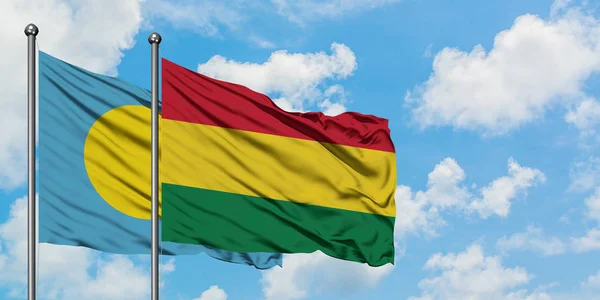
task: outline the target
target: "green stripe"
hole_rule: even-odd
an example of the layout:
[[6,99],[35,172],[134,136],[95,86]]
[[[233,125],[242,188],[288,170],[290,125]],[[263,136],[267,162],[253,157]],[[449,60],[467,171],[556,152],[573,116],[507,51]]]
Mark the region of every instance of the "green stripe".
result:
[[162,241],[190,244],[199,244],[225,250],[240,252],[309,253],[319,250],[330,256],[345,260],[367,263],[372,266],[379,266],[394,262],[393,230],[395,218],[371,214],[323,207],[222,192],[162,183]]

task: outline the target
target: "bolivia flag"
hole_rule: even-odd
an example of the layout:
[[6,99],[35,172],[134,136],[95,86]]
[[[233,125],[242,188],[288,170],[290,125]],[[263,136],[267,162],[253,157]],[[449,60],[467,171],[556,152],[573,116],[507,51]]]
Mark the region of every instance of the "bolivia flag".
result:
[[319,250],[332,257],[379,266],[394,262],[393,230],[396,211],[394,197],[396,182],[395,152],[386,119],[350,112],[331,118],[320,113],[292,113],[281,110],[267,97],[242,86],[209,78],[162,59],[162,83],[163,95],[160,143],[161,147],[160,176],[162,184],[162,240],[180,243],[201,244],[232,251],[247,252],[309,253]]

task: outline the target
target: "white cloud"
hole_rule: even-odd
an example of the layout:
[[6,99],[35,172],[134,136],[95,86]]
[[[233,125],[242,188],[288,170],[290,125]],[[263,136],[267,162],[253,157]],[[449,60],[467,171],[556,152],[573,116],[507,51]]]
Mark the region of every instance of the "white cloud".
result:
[[[214,36],[220,33],[219,26],[224,26],[230,29],[238,29],[247,20],[243,15],[243,9],[248,9],[248,3],[244,1],[228,1],[226,5],[223,1],[215,1],[211,0],[205,1],[175,0],[171,1],[159,0],[146,0],[144,7],[144,15],[155,22],[159,20],[166,20],[175,27],[190,30],[206,36]],[[147,26],[152,26],[148,22]]]
[[[127,256],[117,255],[101,256],[98,252],[82,247],[74,247],[46,244],[39,244],[38,275],[38,291],[43,298],[60,299],[145,299],[149,297],[150,285],[149,270],[145,267],[138,266]],[[19,198],[11,206],[9,219],[0,226],[0,286],[4,286],[10,289],[12,295],[25,296],[27,281],[26,277],[27,259],[27,198]],[[161,266],[163,276],[168,274],[174,270],[174,263],[172,259],[165,264]]]
[[423,57],[428,58],[432,56],[432,50],[433,44],[429,44],[425,50],[423,54]]
[[346,107],[343,104],[339,103],[332,103],[328,98],[321,103],[320,102],[319,107],[325,115],[333,116],[338,115],[346,111]]
[[[414,196],[411,191],[410,187],[406,186],[398,186],[395,194],[397,213],[395,224],[395,235],[400,239],[409,234],[422,232],[429,236],[433,236],[437,235],[437,229],[445,225],[445,221],[440,216],[437,208],[429,204],[427,198],[422,196]],[[419,191],[416,195],[425,195],[426,193]]]
[[[594,73],[600,71],[600,22],[580,9],[566,8],[566,1],[559,1],[554,6],[554,16],[547,20],[528,14],[517,17],[512,27],[497,34],[492,49],[488,52],[480,45],[475,46],[470,53],[453,48],[445,48],[436,55],[433,64],[433,71],[428,80],[406,95],[405,100],[413,109],[414,120],[423,128],[430,126],[451,125],[455,128],[478,131],[486,135],[504,134],[522,125],[542,117],[546,111],[557,104],[567,105],[584,99],[583,84]],[[576,114],[568,118],[579,124],[589,124],[586,117]]]
[[483,197],[470,203],[469,209],[479,212],[481,218],[488,218],[492,213],[505,218],[509,213],[511,204],[510,200],[515,198],[516,194],[520,192],[524,192],[529,188],[539,183],[545,183],[545,175],[539,170],[521,166],[511,157],[508,162],[508,176],[504,176],[497,179],[492,182],[487,186],[483,188],[481,192]]
[[581,161],[574,163],[570,170],[571,184],[568,190],[575,191],[588,191],[600,186],[600,157],[595,157],[591,156],[593,157],[589,157],[587,161]]
[[371,267],[366,264],[362,264],[335,259],[319,251],[309,254],[302,254],[284,255],[283,268],[274,268],[264,271],[261,280],[265,300],[288,300],[303,299],[312,294],[335,293],[341,294],[358,292],[366,289],[375,287],[383,278],[393,271],[394,266],[389,264],[379,267]]
[[255,35],[251,35],[248,40],[260,48],[267,49],[271,49],[276,48],[276,46],[273,42],[257,36]]
[[210,0],[197,1],[191,0],[140,0],[145,3],[143,7],[144,15],[147,19],[144,25],[148,28],[152,27],[151,22],[156,23],[164,20],[179,29],[192,31],[205,36],[222,37],[225,32],[235,33],[242,38],[260,48],[267,49],[272,49],[276,47],[275,43],[256,34],[249,24],[255,19],[261,19],[261,22],[265,21],[272,26],[275,26],[271,17],[275,15],[284,16],[288,21],[300,26],[305,26],[307,21],[328,18],[337,18],[347,14],[375,8],[400,1],[402,0],[312,0],[298,1],[278,0],[264,1],[230,0],[226,1]]
[[[95,263],[98,270],[95,275],[83,277],[86,280],[80,280],[78,287],[72,288],[73,282],[70,282],[68,286],[63,287],[63,298],[82,299],[146,299],[149,295],[150,284],[148,275],[144,268],[137,266],[128,258],[122,256],[118,256],[107,262],[100,259]],[[57,249],[59,252],[63,249]],[[88,267],[93,264],[89,264]]]
[[[512,291],[517,287],[527,284],[533,277],[523,268],[519,267],[511,268],[503,266],[500,256],[485,256],[481,246],[477,244],[472,244],[464,251],[458,254],[450,253],[444,255],[437,253],[431,256],[426,263],[424,269],[436,272],[435,276],[423,279],[419,283],[419,288],[423,291],[420,298],[412,297],[413,300],[422,299],[446,299],[450,300],[467,299],[474,300],[479,299],[546,299],[538,292],[528,296],[524,290]],[[532,296],[537,294],[536,298]]]
[[332,85],[326,89],[323,95],[325,98],[322,102],[318,104],[319,109],[326,115],[333,116],[338,115],[346,111],[346,107],[343,105],[346,101],[344,90],[343,86],[339,85]]
[[593,275],[590,275],[586,281],[581,283],[581,287],[584,289],[592,290],[596,290],[600,292],[600,271],[598,271],[597,274]]
[[595,193],[588,197],[585,201],[586,206],[588,209],[588,215],[591,219],[596,220],[600,225],[600,187],[595,188]]
[[227,300],[228,297],[225,291],[217,286],[213,285],[207,290],[202,293],[200,297],[193,299],[196,300]]
[[587,232],[587,235],[582,237],[576,238],[571,238],[571,245],[574,251],[579,253],[592,251],[596,250],[600,250],[600,228],[593,228]]
[[556,282],[551,284],[542,286],[526,297],[525,296],[526,294],[521,295],[511,298],[512,297],[503,298],[509,300],[517,299],[528,300],[544,300],[548,299],[557,300],[570,300],[574,299],[581,300],[597,300],[600,289],[600,271],[596,275],[590,275],[584,282],[580,282],[579,289],[573,289],[567,292],[556,292],[548,293],[544,291],[549,288],[558,285]]
[[596,128],[600,123],[600,103],[597,99],[588,98],[583,101],[579,103],[575,110],[568,112],[565,116],[565,121],[573,124],[581,131],[584,136],[590,136],[596,133]]
[[[585,205],[587,209],[586,216],[590,219],[596,221],[600,226],[600,158],[596,157],[592,157],[586,162],[577,162],[571,171],[572,183],[569,190],[586,191],[591,190],[594,192],[584,200]],[[589,229],[585,236],[571,238],[571,246],[575,252],[587,252],[600,250],[600,227]]]
[[41,50],[95,72],[114,75],[124,51],[132,47],[142,19],[140,0],[113,0],[101,1],[83,0],[79,1],[57,0],[35,0],[24,2],[20,0],[4,0],[2,6],[2,16],[0,20],[0,39],[4,44],[13,46],[0,48],[0,57],[2,68],[0,68],[0,88],[3,92],[3,96],[0,100],[0,128],[5,128],[0,142],[0,188],[8,189],[16,187],[24,183],[26,178],[26,101],[26,38],[23,31],[28,22],[33,22],[39,27],[38,44]]
[[437,207],[444,208],[462,205],[467,200],[470,195],[466,188],[458,185],[465,179],[465,174],[463,170],[454,159],[446,158],[443,161],[436,165],[433,171],[428,174],[428,180],[426,196],[428,198],[428,202]]
[[274,48],[275,44],[251,32],[248,25],[257,15],[262,16],[276,14],[283,16],[289,21],[303,27],[307,22],[325,18],[337,18],[348,14],[380,7],[402,1],[398,0],[335,0],[317,1],[313,0],[299,1],[278,0],[264,1],[231,0],[227,1],[209,0],[198,1],[188,0],[139,0],[144,2],[143,11],[148,20],[143,24],[148,27],[152,27],[149,21],[155,23],[163,20],[168,22],[176,28],[193,31],[206,36],[221,36],[222,32],[227,30],[245,35],[245,39],[259,47],[267,49]]
[[556,237],[546,237],[540,228],[532,226],[528,226],[526,232],[518,233],[514,234],[508,238],[505,236],[498,240],[496,246],[500,251],[505,252],[515,250],[527,250],[536,252],[543,256],[550,256],[562,254],[566,251],[566,244]]
[[574,211],[571,207],[568,212],[564,213],[559,219],[560,222],[562,223],[569,224],[571,221],[570,216],[573,212]]
[[[428,176],[427,190],[413,193],[410,187],[401,185],[396,189],[396,198],[397,214],[395,231],[398,237],[411,233],[421,232],[431,236],[436,235],[436,229],[446,224],[440,215],[443,210],[457,210],[467,214],[478,213],[481,218],[487,218],[493,214],[503,217],[507,217],[512,202],[520,192],[526,195],[524,191],[539,182],[544,182],[544,174],[539,170],[521,166],[511,157],[508,161],[508,176],[499,177],[477,192],[472,188],[468,188],[464,183],[466,176],[464,171],[453,158],[444,158]],[[482,195],[476,197],[476,192]]]
[[219,55],[214,56],[206,62],[198,66],[198,72],[215,78],[232,82],[246,86],[258,92],[272,95],[278,105],[285,109],[303,111],[306,105],[320,104],[333,113],[343,111],[342,101],[332,101],[332,97],[343,97],[343,90],[339,85],[329,86],[323,86],[326,79],[340,80],[352,75],[357,66],[355,56],[351,49],[342,44],[332,43],[330,56],[324,52],[310,53],[290,53],[283,50],[273,52],[267,61],[261,64],[257,63],[243,63],[228,59]]
[[325,18],[336,18],[351,13],[363,10],[378,8],[393,3],[400,2],[400,0],[306,0],[302,1],[278,0],[272,0],[278,11],[282,15],[286,17],[292,22],[303,25],[308,21],[312,21],[316,19]]
[[397,212],[395,228],[395,235],[400,238],[409,233],[417,233],[421,231],[428,235],[436,235],[436,229],[446,224],[439,214],[440,210],[448,209],[454,207],[463,207],[471,195],[465,186],[460,185],[465,177],[464,171],[453,158],[446,158],[434,167],[433,171],[428,174],[427,191],[418,191],[413,194],[410,187],[401,185],[396,190],[396,200]]
[[562,12],[569,7],[572,2],[572,0],[555,0],[551,6],[551,8],[550,12],[553,17],[557,15]]
[[508,293],[504,298],[504,300],[550,300],[555,298],[551,296],[552,295],[547,293],[543,290],[537,290],[529,294],[527,290],[518,290],[520,291]]

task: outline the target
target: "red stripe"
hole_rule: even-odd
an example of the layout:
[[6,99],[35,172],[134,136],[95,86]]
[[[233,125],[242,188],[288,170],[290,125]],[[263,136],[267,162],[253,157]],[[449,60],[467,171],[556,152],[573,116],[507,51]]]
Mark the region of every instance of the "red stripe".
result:
[[214,79],[187,69],[163,58],[162,63],[162,117],[168,119],[283,136],[390,152],[395,152],[394,146],[391,140],[388,120],[370,115],[365,115],[353,112],[348,112],[335,116],[327,116],[319,112],[299,113],[287,112],[281,109],[267,96],[240,85]]

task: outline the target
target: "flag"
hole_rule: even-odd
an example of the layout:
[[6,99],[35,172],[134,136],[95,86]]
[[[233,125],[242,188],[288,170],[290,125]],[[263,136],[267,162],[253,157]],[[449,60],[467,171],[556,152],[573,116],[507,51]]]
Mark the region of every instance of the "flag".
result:
[[163,102],[160,137],[161,145],[161,167],[163,210],[162,241],[208,245],[222,249],[244,252],[248,251],[292,253],[309,253],[319,250],[332,257],[379,266],[394,262],[393,230],[396,210],[395,205],[396,167],[395,152],[386,119],[355,113],[346,113],[333,117],[317,113],[292,113],[281,110],[266,96],[244,87],[205,76],[163,58],[162,63]]
[[[39,58],[39,240],[43,243],[82,246],[101,251],[120,254],[151,254],[151,112],[150,108],[151,92],[119,79],[93,73],[41,52]],[[282,255],[275,253],[235,253],[208,246],[179,244],[170,242],[160,242],[159,254],[172,255],[206,253],[215,258],[230,262],[252,265],[263,270],[281,264]]]

